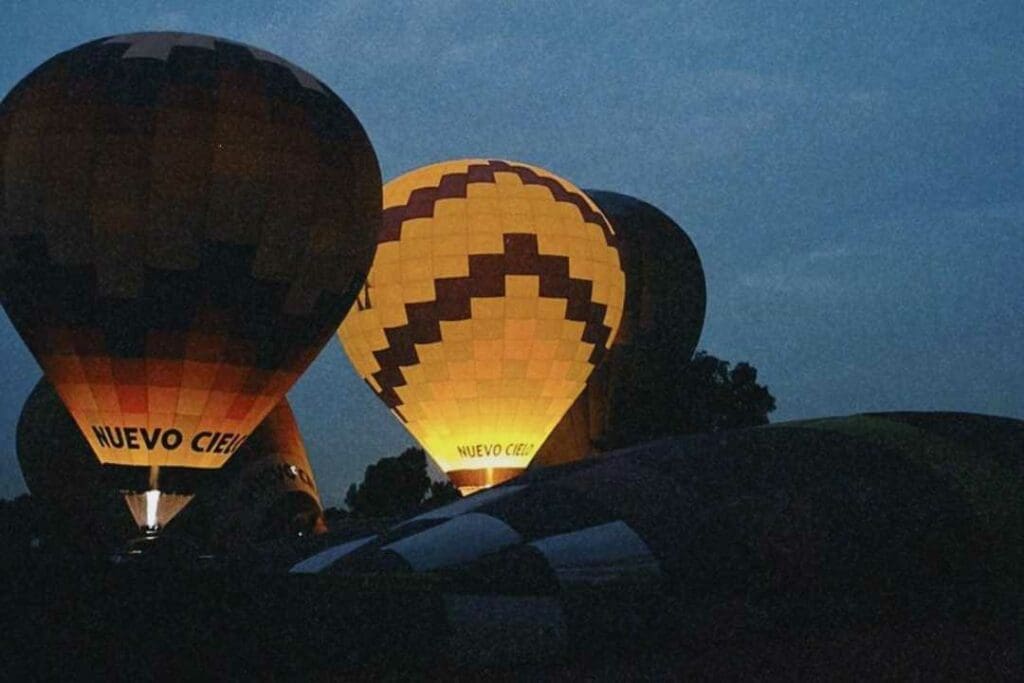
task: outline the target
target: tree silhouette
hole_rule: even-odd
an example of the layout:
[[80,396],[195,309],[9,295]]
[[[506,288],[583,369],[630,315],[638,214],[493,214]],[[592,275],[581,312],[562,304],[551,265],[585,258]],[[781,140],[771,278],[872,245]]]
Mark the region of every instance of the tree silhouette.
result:
[[719,431],[768,424],[768,416],[776,407],[775,399],[766,387],[757,383],[757,369],[744,361],[731,368],[731,364],[701,350],[688,360],[681,360],[671,373],[673,381],[666,384],[663,374],[665,368],[644,362],[645,355],[651,352],[640,345],[629,348],[628,353],[636,354],[633,363],[636,373],[612,387],[609,408],[615,418],[598,446],[602,450],[624,447],[668,436]]
[[448,480],[442,482],[436,481],[432,481],[430,487],[430,496],[425,500],[425,505],[430,508],[439,507],[459,499],[461,495],[460,491]]
[[444,495],[443,486],[435,489],[426,473],[426,454],[421,448],[408,448],[396,457],[386,457],[367,467],[362,484],[351,484],[344,501],[354,517],[389,517],[411,512],[421,504],[428,492]]
[[37,501],[28,494],[22,494],[11,500],[0,500],[0,541],[4,547],[3,559],[8,561],[14,559],[21,561],[30,551],[32,540],[38,537],[42,530],[41,520],[43,511]]

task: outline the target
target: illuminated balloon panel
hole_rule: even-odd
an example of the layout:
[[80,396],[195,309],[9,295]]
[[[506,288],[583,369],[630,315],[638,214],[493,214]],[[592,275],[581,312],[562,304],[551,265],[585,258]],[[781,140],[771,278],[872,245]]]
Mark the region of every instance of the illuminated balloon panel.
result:
[[519,163],[495,160],[461,160],[430,165],[394,179],[384,187],[384,218],[373,266],[358,300],[338,331],[343,345],[358,372],[464,493],[519,474],[580,391],[614,337],[621,317],[625,283],[611,226],[595,205],[575,186],[543,169]]
[[260,49],[208,36],[177,33],[141,33],[94,40],[53,57],[20,82],[0,104],[0,198],[0,300],[97,455],[106,464],[219,468],[278,401],[331,336],[356,295],[371,262],[375,235],[380,224],[381,181],[374,151],[358,120],[335,93],[303,69]]

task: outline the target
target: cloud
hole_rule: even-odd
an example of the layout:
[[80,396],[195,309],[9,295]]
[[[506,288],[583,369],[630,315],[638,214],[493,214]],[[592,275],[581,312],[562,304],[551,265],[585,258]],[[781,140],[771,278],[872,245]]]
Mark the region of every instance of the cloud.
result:
[[833,300],[846,297],[863,298],[866,292],[873,289],[868,282],[871,263],[885,254],[881,248],[840,244],[832,246],[820,247],[779,259],[763,261],[754,269],[741,274],[737,281],[742,288],[772,295],[797,295],[805,299]]

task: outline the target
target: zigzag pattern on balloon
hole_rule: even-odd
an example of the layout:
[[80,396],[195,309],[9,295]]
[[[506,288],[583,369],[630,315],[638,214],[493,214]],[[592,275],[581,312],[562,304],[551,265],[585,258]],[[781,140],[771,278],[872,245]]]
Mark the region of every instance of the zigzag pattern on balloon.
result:
[[539,255],[536,234],[505,234],[505,254],[469,255],[470,275],[464,278],[441,278],[436,281],[437,299],[431,302],[405,304],[409,324],[384,330],[390,346],[373,353],[382,369],[372,375],[381,387],[380,398],[404,420],[397,408],[403,403],[393,388],[406,384],[400,368],[420,362],[414,345],[441,342],[440,321],[464,320],[471,318],[471,298],[476,297],[501,297],[505,295],[505,275],[534,275],[539,277],[539,292],[542,297],[567,299],[566,319],[585,323],[582,340],[595,345],[588,361],[596,366],[601,360],[608,347],[611,328],[603,323],[608,306],[592,301],[593,282],[569,277],[568,257]]
[[613,340],[622,317],[625,283],[613,226],[591,199],[572,183],[544,169],[519,162],[463,158],[429,165],[397,177],[384,186],[384,214],[374,262],[357,304],[339,328],[339,337],[360,376],[464,493],[485,488],[522,472],[540,444],[575,398]]
[[382,228],[378,239],[379,243],[400,240],[402,224],[411,219],[432,217],[435,203],[441,199],[467,197],[467,186],[472,183],[495,183],[494,174],[498,172],[515,173],[524,185],[538,185],[548,188],[555,201],[571,203],[578,208],[584,221],[600,226],[604,233],[607,244],[614,245],[614,231],[604,217],[592,208],[581,194],[567,189],[554,178],[541,176],[529,167],[498,160],[490,160],[485,164],[470,164],[466,172],[445,174],[436,187],[420,188],[413,191],[405,204],[386,208],[383,212]]

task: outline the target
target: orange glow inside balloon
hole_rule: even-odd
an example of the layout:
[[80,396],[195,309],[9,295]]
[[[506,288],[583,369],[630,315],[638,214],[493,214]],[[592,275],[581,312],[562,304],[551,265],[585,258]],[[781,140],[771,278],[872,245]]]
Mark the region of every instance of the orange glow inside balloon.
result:
[[622,314],[625,282],[611,225],[591,200],[574,185],[542,169],[521,163],[489,160],[465,160],[437,164],[407,173],[384,186],[384,223],[367,283],[339,330],[341,342],[357,371],[463,492],[484,488],[520,473],[582,389],[587,378],[614,339]]

